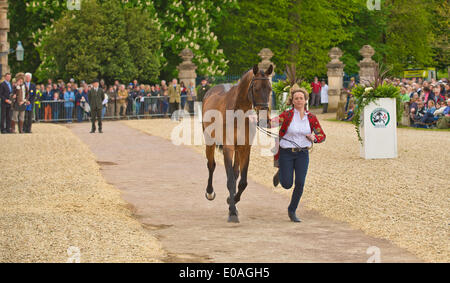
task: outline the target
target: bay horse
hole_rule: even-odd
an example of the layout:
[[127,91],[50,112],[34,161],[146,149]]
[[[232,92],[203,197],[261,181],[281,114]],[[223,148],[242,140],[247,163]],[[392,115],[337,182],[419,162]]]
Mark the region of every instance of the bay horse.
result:
[[[271,64],[266,72],[260,71],[257,64],[250,70],[243,75],[238,84],[231,87],[228,85],[218,85],[210,89],[205,95],[202,105],[203,122],[202,123],[205,140],[212,141],[206,145],[207,166],[209,171],[209,176],[205,196],[210,201],[214,200],[216,195],[212,184],[214,171],[216,166],[214,154],[216,146],[220,147],[224,156],[224,161],[227,178],[227,187],[229,191],[229,195],[227,202],[229,205],[229,213],[228,222],[239,223],[238,213],[236,205],[240,200],[242,194],[247,186],[247,176],[250,159],[251,143],[249,117],[245,115],[245,122],[243,127],[245,134],[245,142],[238,142],[238,129],[239,125],[235,119],[230,123],[224,118],[231,110],[233,114],[240,110],[247,114],[249,110],[255,109],[258,113],[261,110],[267,110],[267,120],[269,116],[269,103],[272,92],[270,77],[273,71],[273,67]],[[205,118],[210,110],[214,110],[222,116],[222,135],[212,130],[210,134],[205,131],[216,119],[209,121]],[[238,186],[238,191],[236,194],[236,183],[240,173],[241,177]],[[234,133],[234,137],[227,136],[227,133]]]

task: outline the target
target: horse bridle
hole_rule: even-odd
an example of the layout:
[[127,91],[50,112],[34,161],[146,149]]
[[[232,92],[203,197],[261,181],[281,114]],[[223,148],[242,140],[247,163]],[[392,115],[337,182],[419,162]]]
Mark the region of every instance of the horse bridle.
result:
[[269,105],[264,103],[255,103],[254,98],[254,92],[253,88],[254,86],[254,82],[257,80],[270,80],[269,78],[263,77],[254,77],[251,82],[248,93],[248,99],[252,104],[253,107],[262,107],[268,109],[269,107]]

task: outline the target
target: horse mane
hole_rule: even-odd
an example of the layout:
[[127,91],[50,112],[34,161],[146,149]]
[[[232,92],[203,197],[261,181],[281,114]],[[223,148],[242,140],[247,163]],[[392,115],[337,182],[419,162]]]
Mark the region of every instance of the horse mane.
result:
[[250,82],[253,78],[254,77],[253,70],[254,69],[250,69],[244,73],[237,85],[237,87],[240,91],[242,87],[246,87],[248,88],[250,84]]

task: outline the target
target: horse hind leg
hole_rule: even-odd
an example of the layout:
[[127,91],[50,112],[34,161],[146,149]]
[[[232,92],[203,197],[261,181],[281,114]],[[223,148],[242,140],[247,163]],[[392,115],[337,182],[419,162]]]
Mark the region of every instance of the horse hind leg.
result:
[[206,190],[205,197],[210,201],[214,200],[216,196],[216,192],[215,194],[212,184],[213,180],[213,175],[216,165],[214,157],[214,154],[215,146],[213,145],[209,146],[206,146],[206,155],[208,162],[207,160],[207,165],[209,173],[208,184]]

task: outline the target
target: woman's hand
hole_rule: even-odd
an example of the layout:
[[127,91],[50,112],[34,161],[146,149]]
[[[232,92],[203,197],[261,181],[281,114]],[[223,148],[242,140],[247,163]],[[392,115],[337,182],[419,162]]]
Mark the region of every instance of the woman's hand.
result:
[[313,134],[308,134],[310,135],[306,135],[306,138],[310,140],[312,142],[314,142],[315,138]]
[[256,114],[252,114],[248,116],[250,124],[257,124],[258,120],[258,116]]

